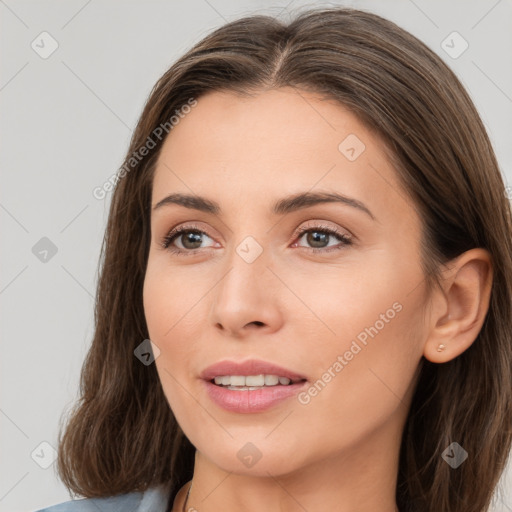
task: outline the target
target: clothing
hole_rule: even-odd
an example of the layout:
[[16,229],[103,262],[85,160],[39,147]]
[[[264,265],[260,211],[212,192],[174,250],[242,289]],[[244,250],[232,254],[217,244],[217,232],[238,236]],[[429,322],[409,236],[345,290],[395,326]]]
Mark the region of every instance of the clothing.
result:
[[169,486],[163,484],[158,486],[152,487],[143,492],[133,492],[110,497],[94,498],[84,498],[66,501],[34,512],[166,512],[169,504]]

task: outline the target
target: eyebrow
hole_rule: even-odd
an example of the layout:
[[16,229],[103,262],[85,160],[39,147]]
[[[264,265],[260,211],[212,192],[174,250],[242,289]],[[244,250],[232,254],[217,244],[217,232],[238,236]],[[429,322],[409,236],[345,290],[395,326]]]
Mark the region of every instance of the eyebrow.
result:
[[[359,200],[340,194],[333,192],[302,192],[281,199],[275,202],[272,208],[272,212],[276,215],[282,215],[323,203],[341,203],[352,207],[364,212],[374,220],[375,218],[371,211]],[[221,214],[221,209],[218,203],[200,196],[180,193],[174,193],[167,196],[160,201],[153,207],[153,212],[166,205],[175,204],[188,208],[216,215]]]

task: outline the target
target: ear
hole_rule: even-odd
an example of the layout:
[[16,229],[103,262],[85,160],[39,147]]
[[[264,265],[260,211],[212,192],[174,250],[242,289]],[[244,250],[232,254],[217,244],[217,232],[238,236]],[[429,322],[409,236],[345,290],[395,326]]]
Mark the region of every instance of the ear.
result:
[[467,251],[446,265],[442,278],[442,288],[434,291],[432,295],[428,321],[430,326],[423,353],[424,357],[433,363],[442,363],[453,359],[470,347],[477,337],[484,322],[488,310],[492,285],[493,273],[492,260],[489,252],[481,247]]

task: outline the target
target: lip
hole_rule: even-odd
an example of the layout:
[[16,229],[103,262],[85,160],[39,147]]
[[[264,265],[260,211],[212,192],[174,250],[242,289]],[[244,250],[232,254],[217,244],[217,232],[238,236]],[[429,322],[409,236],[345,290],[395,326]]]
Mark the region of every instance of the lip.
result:
[[205,380],[209,381],[218,376],[233,375],[246,376],[263,374],[270,375],[275,375],[288,378],[291,380],[306,380],[306,377],[296,372],[263,360],[252,359],[240,362],[227,360],[220,361],[208,367],[201,372],[200,377]]
[[[303,375],[269,362],[254,359],[241,362],[224,360],[210,366],[201,372],[200,376],[210,399],[218,406],[228,411],[244,414],[262,412],[275,406],[287,399],[299,393],[307,384],[307,380]],[[260,375],[258,374],[276,375],[294,380],[300,380],[300,382],[287,385],[270,386],[255,390],[232,390],[218,386],[210,381],[216,376],[231,375]]]

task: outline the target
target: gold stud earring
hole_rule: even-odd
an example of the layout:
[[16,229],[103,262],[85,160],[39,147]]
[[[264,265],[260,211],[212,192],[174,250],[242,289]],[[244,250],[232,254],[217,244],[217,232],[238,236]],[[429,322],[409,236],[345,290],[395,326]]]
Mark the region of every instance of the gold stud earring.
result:
[[438,352],[441,352],[446,349],[446,345],[442,344],[440,344],[437,349]]

